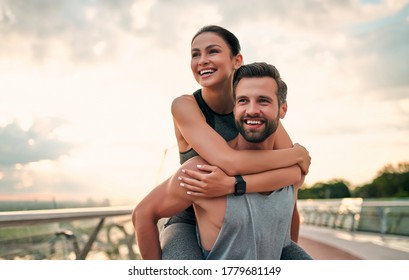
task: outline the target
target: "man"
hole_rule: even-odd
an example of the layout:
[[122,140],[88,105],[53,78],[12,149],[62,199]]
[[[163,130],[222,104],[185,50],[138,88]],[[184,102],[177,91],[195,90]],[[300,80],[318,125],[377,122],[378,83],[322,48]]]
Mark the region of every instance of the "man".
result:
[[[296,188],[300,185],[303,180],[300,168],[296,165],[276,171],[280,183],[275,187],[276,191],[268,193],[259,193],[245,194],[245,183],[240,175],[235,177],[237,182],[235,194],[216,198],[202,198],[188,195],[184,188],[180,188],[180,178],[183,174],[183,169],[192,169],[193,166],[207,164],[201,157],[196,157],[184,163],[171,179],[169,185],[160,185],[144,198],[135,209],[133,215],[133,221],[141,254],[144,259],[160,259],[161,253],[158,230],[156,223],[161,217],[168,217],[180,212],[193,204],[197,218],[198,240],[206,259],[280,259],[282,248],[290,244],[290,224],[295,201]],[[270,149],[274,147],[275,135],[280,119],[285,117],[287,109],[286,96],[287,88],[276,68],[265,63],[255,63],[243,66],[235,73],[234,89],[234,97],[235,103],[234,112],[236,125],[240,133],[237,137],[229,142],[232,148],[243,150],[248,149]]]

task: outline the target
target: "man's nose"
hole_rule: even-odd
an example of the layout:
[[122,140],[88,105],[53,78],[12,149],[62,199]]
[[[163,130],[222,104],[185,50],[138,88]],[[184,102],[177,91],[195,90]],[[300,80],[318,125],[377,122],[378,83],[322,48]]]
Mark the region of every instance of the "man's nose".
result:
[[259,105],[255,102],[249,102],[247,107],[246,109],[246,113],[250,115],[258,115],[260,111]]

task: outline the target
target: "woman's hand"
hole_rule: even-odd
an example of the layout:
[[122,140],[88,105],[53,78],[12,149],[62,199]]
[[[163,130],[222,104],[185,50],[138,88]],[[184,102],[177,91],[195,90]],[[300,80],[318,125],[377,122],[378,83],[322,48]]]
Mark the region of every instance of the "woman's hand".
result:
[[198,171],[186,169],[182,170],[186,176],[179,176],[179,180],[181,181],[180,186],[186,189],[188,194],[195,196],[206,198],[218,197],[233,193],[234,189],[235,178],[228,175],[219,168],[215,166],[209,165],[198,165],[197,167]]

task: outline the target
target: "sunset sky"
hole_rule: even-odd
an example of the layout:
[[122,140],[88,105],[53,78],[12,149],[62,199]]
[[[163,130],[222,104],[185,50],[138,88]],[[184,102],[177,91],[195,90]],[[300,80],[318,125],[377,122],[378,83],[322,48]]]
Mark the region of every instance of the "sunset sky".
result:
[[[198,88],[190,69],[190,40],[201,26],[211,24],[221,25],[236,34],[240,41],[245,62],[265,61],[277,66],[288,86],[288,113],[283,122],[292,139],[308,148],[312,158],[310,173],[305,180],[308,185],[337,178],[345,179],[354,186],[370,182],[384,165],[409,161],[409,1],[331,0],[192,1],[188,0],[0,0],[0,198],[64,199],[69,197],[82,198],[108,198],[114,201],[136,202],[179,165],[170,109],[171,100],[182,94],[189,94]],[[169,155],[163,158],[165,149]]]

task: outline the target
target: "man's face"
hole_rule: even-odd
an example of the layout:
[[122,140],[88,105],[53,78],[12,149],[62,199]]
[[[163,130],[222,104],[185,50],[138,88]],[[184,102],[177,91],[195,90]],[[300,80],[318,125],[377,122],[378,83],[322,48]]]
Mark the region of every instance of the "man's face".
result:
[[280,117],[284,116],[286,109],[286,104],[282,104],[279,108],[277,93],[278,89],[276,81],[269,77],[263,77],[261,78],[245,78],[241,79],[236,88],[236,98],[234,112],[236,125],[243,138],[249,142],[254,143],[260,143],[267,139],[271,134],[275,132],[278,126]]

